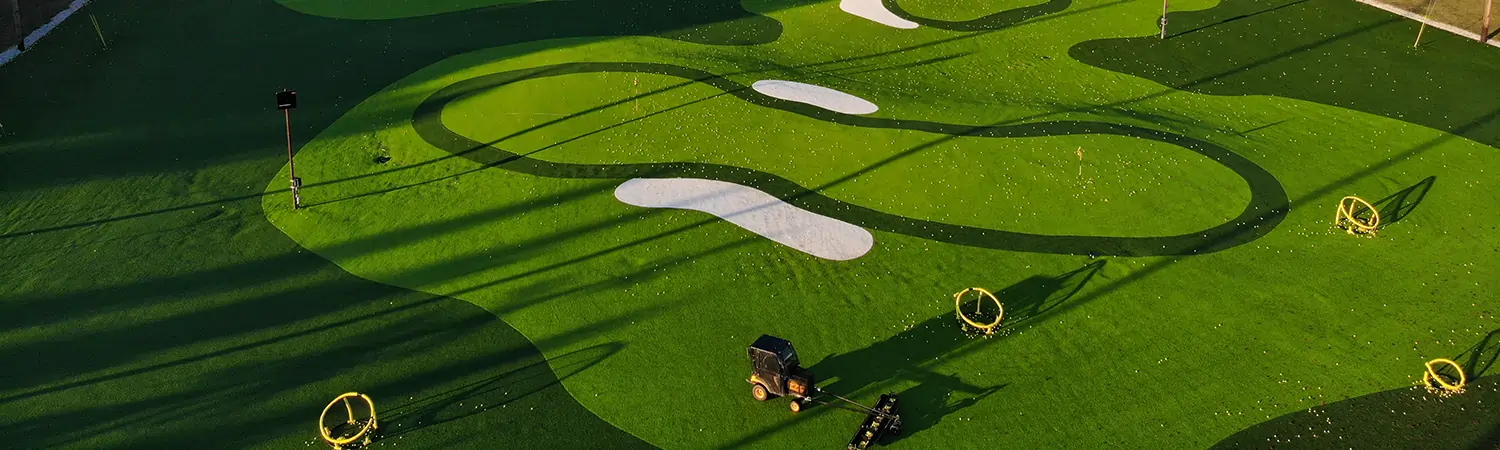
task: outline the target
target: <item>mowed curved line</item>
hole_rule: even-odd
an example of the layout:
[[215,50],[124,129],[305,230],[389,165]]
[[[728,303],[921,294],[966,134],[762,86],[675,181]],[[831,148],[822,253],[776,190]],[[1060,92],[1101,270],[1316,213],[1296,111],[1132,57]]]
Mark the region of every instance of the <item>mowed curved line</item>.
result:
[[[506,71],[456,82],[433,93],[415,109],[412,120],[415,131],[429,144],[484,165],[542,177],[578,179],[700,178],[735,183],[756,188],[800,208],[871,229],[966,246],[1037,253],[1133,256],[1191,255],[1216,252],[1244,244],[1266,235],[1280,223],[1289,208],[1287,193],[1276,178],[1258,165],[1216,144],[1169,132],[1128,125],[1087,121],[1051,121],[1009,125],[979,126],[912,120],[877,118],[843,114],[800,103],[768,97],[734,81],[698,69],[659,63],[577,62]],[[532,158],[460,135],[442,123],[441,113],[448,104],[463,97],[521,81],[584,73],[645,73],[671,76],[709,85],[747,102],[837,124],[859,127],[909,130],[948,135],[944,140],[962,137],[995,138],[1020,138],[1090,134],[1123,136],[1156,141],[1188,149],[1230,169],[1247,182],[1252,197],[1240,215],[1220,225],[1193,233],[1156,237],[1124,237],[1034,234],[967,226],[901,216],[820,195],[819,190],[858,176],[862,171],[821,187],[808,188],[775,174],[729,165],[689,162],[617,164],[556,163]]]

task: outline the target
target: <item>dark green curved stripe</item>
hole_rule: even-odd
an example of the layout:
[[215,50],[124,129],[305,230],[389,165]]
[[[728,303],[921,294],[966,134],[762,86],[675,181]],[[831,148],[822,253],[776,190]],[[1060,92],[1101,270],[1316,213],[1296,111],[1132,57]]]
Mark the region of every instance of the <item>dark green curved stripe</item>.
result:
[[[1126,256],[1179,255],[1210,253],[1247,243],[1269,233],[1283,218],[1288,208],[1288,197],[1277,179],[1254,163],[1216,144],[1172,133],[1122,124],[1080,121],[1054,121],[1001,126],[975,126],[922,121],[863,117],[837,113],[807,105],[768,97],[735,82],[701,70],[658,63],[569,63],[496,73],[458,82],[432,93],[413,113],[413,127],[426,142],[479,163],[532,175],[555,178],[610,179],[684,177],[705,178],[752,186],[802,208],[872,229],[962,245],[1027,252],[1062,254],[1096,254]],[[774,174],[734,166],[687,162],[631,164],[578,164],[541,161],[470,139],[446,127],[440,116],[447,104],[462,97],[520,81],[572,74],[602,72],[630,72],[668,75],[710,85],[750,103],[848,126],[913,130],[958,137],[1009,138],[1094,134],[1125,136],[1162,142],[1192,150],[1234,171],[1249,184],[1251,199],[1241,215],[1219,226],[1188,234],[1158,237],[1114,237],[1029,234],[944,223],[898,216],[830,198]]]
[[975,19],[964,21],[950,21],[920,17],[912,14],[900,7],[896,0],[884,0],[883,5],[890,11],[897,16],[924,26],[950,31],[968,32],[997,30],[1012,27],[1034,18],[1063,11],[1071,6],[1073,0],[1051,0],[1042,4],[999,12]]

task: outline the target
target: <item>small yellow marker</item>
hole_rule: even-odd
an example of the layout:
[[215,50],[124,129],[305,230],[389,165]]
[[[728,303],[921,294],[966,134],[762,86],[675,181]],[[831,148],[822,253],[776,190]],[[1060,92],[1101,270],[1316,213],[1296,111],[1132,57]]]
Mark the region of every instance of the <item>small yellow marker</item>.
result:
[[1083,168],[1082,164],[1084,152],[1081,146],[1077,148],[1075,153],[1077,156],[1080,163],[1078,175],[1080,178],[1082,175],[1082,170]]
[[[1380,226],[1380,220],[1379,211],[1370,203],[1356,196],[1347,196],[1340,200],[1336,213],[1335,226],[1344,229],[1351,235],[1375,236]],[[1362,218],[1357,215],[1367,209],[1370,213],[1367,218]]]
[[[993,294],[982,288],[975,287],[966,289],[954,294],[956,314],[962,325],[966,326],[966,331],[970,326],[977,332],[985,336],[992,335],[1004,318],[1004,306]],[[995,319],[989,323],[980,322],[970,317],[963,312],[963,297],[970,292],[976,292],[976,306],[974,315],[977,317],[982,311],[983,304],[987,298],[995,304],[998,309]]]
[[[1468,380],[1463,368],[1455,362],[1449,359],[1439,358],[1426,363],[1426,371],[1423,376],[1423,382],[1428,391],[1445,395],[1451,395],[1463,393]],[[1443,376],[1438,374],[1438,365],[1444,365],[1452,367],[1458,374],[1457,380],[1449,381]]]

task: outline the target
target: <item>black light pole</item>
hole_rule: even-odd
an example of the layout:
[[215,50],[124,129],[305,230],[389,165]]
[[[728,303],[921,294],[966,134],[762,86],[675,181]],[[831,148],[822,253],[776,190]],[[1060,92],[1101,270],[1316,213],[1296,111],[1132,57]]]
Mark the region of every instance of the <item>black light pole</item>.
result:
[[25,34],[25,29],[21,21],[22,19],[20,5],[20,0],[11,0],[13,27],[18,49],[23,52],[26,51]]
[[296,91],[284,90],[276,94],[277,104],[277,108],[284,112],[286,128],[287,149],[290,173],[290,186],[293,197],[294,205],[294,209],[301,208],[300,189],[302,183],[300,178],[296,176],[295,171],[294,154],[290,130],[290,123],[289,112],[296,107]]

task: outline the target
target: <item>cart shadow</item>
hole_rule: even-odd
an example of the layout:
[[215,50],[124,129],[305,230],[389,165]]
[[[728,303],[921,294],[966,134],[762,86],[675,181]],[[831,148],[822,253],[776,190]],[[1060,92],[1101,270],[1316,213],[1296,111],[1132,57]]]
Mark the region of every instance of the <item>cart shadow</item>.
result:
[[952,394],[963,389],[962,385],[954,385],[940,382],[925,382],[899,394],[903,402],[900,407],[903,429],[901,434],[892,438],[890,442],[897,442],[930,428],[942,421],[945,417],[976,404],[990,395],[1009,385],[1001,384],[983,389],[979,392],[964,396],[955,401]]

